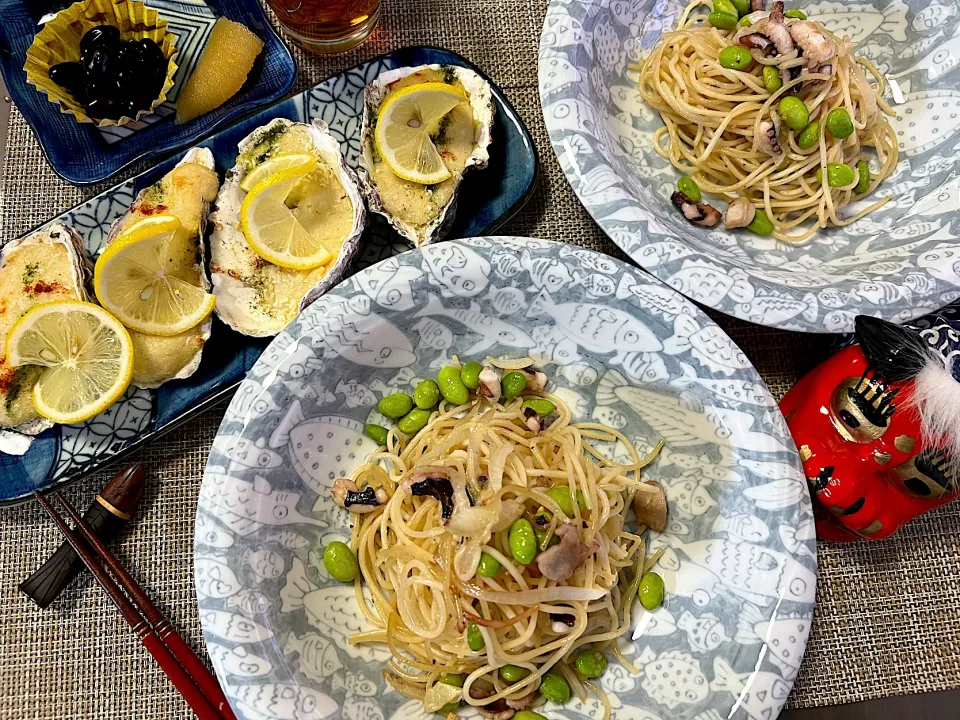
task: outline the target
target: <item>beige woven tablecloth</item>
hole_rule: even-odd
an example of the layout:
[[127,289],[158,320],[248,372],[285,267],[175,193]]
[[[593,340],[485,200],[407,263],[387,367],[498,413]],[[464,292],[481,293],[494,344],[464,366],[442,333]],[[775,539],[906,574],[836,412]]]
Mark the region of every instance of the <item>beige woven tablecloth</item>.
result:
[[[951,504],[911,524],[890,542],[821,546],[817,614],[806,657],[788,706],[803,707],[960,687],[960,503]],[[0,718],[11,720],[50,718],[189,718],[190,711],[89,578],[69,589],[48,611],[40,611],[15,588],[54,549],[60,538],[36,505],[0,510]],[[299,57],[298,91],[376,54],[411,44],[435,44],[457,51],[479,65],[501,87],[529,126],[542,159],[542,184],[528,206],[501,231],[578,243],[624,258],[587,215],[565,181],[546,137],[536,87],[537,49],[546,0],[384,0],[381,28],[359,50],[331,58]],[[192,538],[197,495],[205,459],[223,412],[223,405],[177,429],[136,456],[146,467],[150,484],[136,521],[119,544],[119,555],[197,649],[203,650],[192,580]],[[0,185],[0,237],[7,241],[95,192],[78,190],[59,181],[48,166],[19,113],[14,108]],[[824,355],[825,339],[773,330],[715,316],[756,365],[775,396],[780,397],[803,372]],[[104,474],[66,492],[70,500],[85,507],[107,478]]]

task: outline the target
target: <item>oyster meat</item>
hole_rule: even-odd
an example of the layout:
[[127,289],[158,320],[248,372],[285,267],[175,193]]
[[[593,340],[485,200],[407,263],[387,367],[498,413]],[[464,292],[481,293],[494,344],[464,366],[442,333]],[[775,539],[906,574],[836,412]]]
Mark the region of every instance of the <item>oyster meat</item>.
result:
[[[117,238],[125,229],[143,218],[163,214],[173,215],[181,221],[182,227],[170,243],[171,263],[177,263],[176,275],[207,291],[211,289],[204,265],[204,236],[209,208],[217,193],[219,183],[212,152],[206,148],[192,148],[175,168],[153,185],[141,191],[128,211],[113,224],[106,244]],[[134,364],[132,384],[142,388],[155,388],[169,380],[190,377],[199,366],[203,345],[210,336],[213,318],[208,317],[198,325],[174,336],[165,337],[129,330],[134,350]]]
[[[359,175],[370,209],[384,216],[395,229],[416,247],[440,240],[447,233],[454,218],[459,189],[464,173],[471,168],[487,167],[495,107],[489,83],[476,73],[464,67],[433,64],[392,70],[383,74],[365,87]],[[468,97],[445,116],[431,138],[451,174],[447,180],[431,185],[424,185],[403,179],[396,175],[380,157],[373,135],[381,105],[392,93],[415,84],[440,82],[461,88]]]
[[[240,142],[237,163],[227,174],[216,201],[216,210],[211,217],[214,229],[211,238],[211,276],[217,301],[216,312],[225,323],[242,334],[261,337],[276,335],[305,307],[341,280],[357,251],[367,215],[355,173],[344,164],[339,145],[321,121],[308,125],[279,118],[256,130]],[[326,265],[307,270],[286,268],[267,262],[250,247],[241,228],[240,213],[246,193],[240,186],[246,175],[270,159],[294,153],[311,153],[321,166],[298,183],[287,197],[287,205],[295,205],[294,214],[300,224],[330,252],[334,259]]]
[[[88,301],[87,285],[92,275],[92,268],[81,238],[75,230],[60,223],[55,223],[24,238],[10,242],[0,252],[0,338],[4,338],[19,318],[37,304],[71,299]],[[42,369],[34,366],[11,367],[7,363],[0,345],[0,428],[12,428],[21,433],[35,435],[53,424],[35,411],[32,399],[32,388]],[[7,436],[0,444],[0,450],[7,451]]]

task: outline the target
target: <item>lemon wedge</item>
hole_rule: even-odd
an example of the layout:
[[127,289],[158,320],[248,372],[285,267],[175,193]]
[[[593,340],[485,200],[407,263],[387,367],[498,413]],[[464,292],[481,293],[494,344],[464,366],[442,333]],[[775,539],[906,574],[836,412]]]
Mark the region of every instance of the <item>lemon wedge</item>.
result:
[[435,184],[451,177],[451,173],[446,166],[431,137],[438,131],[442,118],[467,98],[463,90],[441,82],[428,82],[408,86],[389,96],[381,106],[378,114],[375,141],[377,150],[387,165],[395,174],[403,179],[421,184]]
[[316,167],[316,162],[313,156],[305,153],[293,153],[273,158],[256,167],[246,174],[239,187],[245,192],[249,193],[254,187],[267,178],[288,170],[309,166],[309,172]]
[[300,181],[319,168],[317,161],[311,156],[309,162],[270,174],[253,187],[244,199],[240,213],[241,228],[250,246],[256,253],[269,262],[282,267],[299,270],[308,270],[324,265],[333,259],[333,255],[323,246],[322,240],[312,234],[300,221],[288,202],[298,200],[292,193]]
[[195,252],[188,252],[178,233],[185,232],[179,219],[171,215],[159,215],[146,218],[132,225],[103,251],[96,262],[94,281],[95,292],[102,305],[129,328],[152,335],[173,336],[192,328],[208,317],[215,305],[215,296],[179,275],[187,275],[185,266],[196,265]]
[[124,393],[131,380],[134,356],[131,339],[125,327],[104,309],[91,303],[74,299],[36,305],[17,321],[7,335],[5,351],[9,363],[14,366],[33,365],[45,368],[33,388],[33,405],[41,415],[57,423],[68,424],[84,421],[107,409]]

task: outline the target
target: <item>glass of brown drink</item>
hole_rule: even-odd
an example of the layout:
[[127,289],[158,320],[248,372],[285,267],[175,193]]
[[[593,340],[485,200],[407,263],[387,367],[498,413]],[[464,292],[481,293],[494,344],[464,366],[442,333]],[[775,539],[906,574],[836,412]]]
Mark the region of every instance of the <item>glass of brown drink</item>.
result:
[[379,18],[380,0],[267,0],[267,4],[274,11],[280,24],[298,45],[311,52],[320,53],[341,52],[356,46],[366,38],[375,27]]

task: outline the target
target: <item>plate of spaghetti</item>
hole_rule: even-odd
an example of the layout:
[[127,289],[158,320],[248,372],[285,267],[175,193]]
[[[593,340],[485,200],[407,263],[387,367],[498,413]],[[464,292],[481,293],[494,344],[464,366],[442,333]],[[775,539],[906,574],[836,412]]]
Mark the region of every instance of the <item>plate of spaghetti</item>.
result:
[[699,310],[670,288],[605,255],[544,240],[491,236],[446,242],[399,255],[362,271],[313,304],[266,349],[230,404],[209,457],[200,494],[195,542],[195,578],[201,621],[213,664],[239,718],[403,719],[429,717],[505,720],[726,717],[736,705],[753,718],[778,714],[796,676],[812,618],[817,566],[811,505],[795,447],[766,387],[735,344]]
[[960,182],[954,169],[960,153],[960,92],[954,52],[960,21],[923,3],[880,0],[862,2],[743,0],[553,2],[544,23],[540,49],[540,90],[545,119],[561,165],[582,202],[608,234],[636,261],[693,300],[752,322],[801,331],[846,332],[859,312],[905,321],[947,304],[960,297]]

